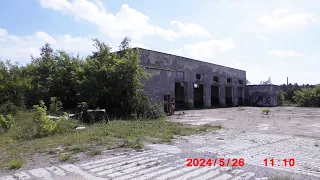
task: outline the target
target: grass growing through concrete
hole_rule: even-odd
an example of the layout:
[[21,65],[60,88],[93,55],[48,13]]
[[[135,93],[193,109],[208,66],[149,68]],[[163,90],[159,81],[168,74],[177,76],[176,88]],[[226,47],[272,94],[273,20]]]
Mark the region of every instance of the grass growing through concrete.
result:
[[[88,156],[95,156],[101,154],[103,149],[129,148],[140,149],[142,148],[144,142],[159,143],[169,142],[173,139],[175,135],[190,135],[206,131],[220,129],[223,127],[219,126],[212,126],[208,125],[200,126],[192,126],[174,122],[170,122],[166,120],[145,120],[129,121],[119,120],[111,121],[106,124],[96,124],[86,127],[85,129],[77,130],[72,126],[67,126],[69,129],[61,133],[41,138],[30,139],[28,135],[29,131],[20,131],[23,129],[27,129],[23,125],[27,125],[30,117],[28,115],[24,116],[21,116],[19,121],[21,127],[15,128],[5,134],[1,134],[0,139],[0,168],[10,167],[12,169],[16,169],[21,167],[24,164],[13,161],[18,159],[21,162],[28,162],[35,154],[39,153],[49,155],[55,155],[61,161],[71,161],[73,155],[84,151]],[[77,126],[84,126],[83,124],[77,124]],[[72,122],[73,125],[77,123]],[[20,138],[25,136],[27,138]]]
[[13,160],[8,163],[8,168],[11,170],[13,170],[21,168],[23,166],[24,162],[23,160]]
[[268,115],[270,113],[270,109],[266,108],[264,108],[263,110],[262,108],[262,113],[266,115]]

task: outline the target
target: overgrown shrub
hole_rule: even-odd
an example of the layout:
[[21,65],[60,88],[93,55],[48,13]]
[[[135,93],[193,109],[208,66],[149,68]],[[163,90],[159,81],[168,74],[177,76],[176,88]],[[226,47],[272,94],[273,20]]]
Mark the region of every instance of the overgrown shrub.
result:
[[6,116],[0,115],[0,123],[2,128],[6,131],[7,131],[11,128],[13,123],[14,123],[14,119],[10,114],[8,115],[4,115]]
[[35,114],[33,118],[34,123],[35,121],[36,127],[36,132],[35,136],[38,137],[42,137],[47,136],[53,134],[57,132],[61,132],[65,130],[66,129],[64,121],[67,121],[68,119],[68,114],[66,113],[65,112],[63,116],[61,116],[59,120],[54,121],[47,117],[47,107],[46,107],[44,102],[42,101],[40,101],[40,105],[34,105]]
[[66,113],[64,113],[63,116],[60,116],[59,120],[56,121],[56,125],[54,130],[52,131],[55,133],[60,133],[58,134],[65,133],[69,133],[75,131],[75,129],[78,125],[76,121],[72,119],[70,119],[68,114]]
[[[36,58],[31,57],[31,63],[24,66],[20,66],[10,63],[10,61],[5,62],[0,60],[0,112],[5,112],[1,114],[13,114],[15,106],[19,108],[25,106],[30,109],[42,99],[47,105],[50,103],[49,109],[50,113],[57,114],[60,112],[63,104],[65,109],[76,109],[78,102],[87,102],[89,108],[98,108],[105,109],[107,114],[111,116],[117,116],[128,117],[132,115],[138,118],[146,118],[154,119],[163,116],[163,108],[153,102],[141,93],[143,85],[142,81],[148,76],[140,64],[140,56],[139,49],[131,49],[129,43],[129,38],[126,38],[121,44],[121,52],[112,52],[109,46],[95,39],[94,43],[96,50],[93,54],[82,59],[78,56],[74,56],[64,51],[54,51],[48,43],[40,48],[40,56]],[[40,105],[34,107],[37,115],[37,128],[41,131],[39,135],[49,133],[53,127],[53,123],[44,117],[46,109]]]
[[133,107],[134,107],[133,114],[133,118],[142,119],[158,119],[164,117],[165,115],[163,108],[163,105],[154,101],[151,100],[145,92],[141,91],[138,96],[136,100],[132,103],[135,103]]
[[19,109],[21,109],[21,106],[20,108],[15,105],[10,101],[6,101],[8,102],[5,102],[1,104],[0,105],[0,114],[6,114],[4,115],[11,114],[16,114]]
[[297,103],[299,106],[308,107],[320,107],[320,85],[318,85],[314,88],[304,88],[300,90],[295,92],[294,95],[294,99]]
[[57,99],[57,97],[51,97],[50,100],[49,112],[53,114],[57,114],[55,115],[59,114],[60,110],[61,111],[63,103],[62,105],[62,102]]

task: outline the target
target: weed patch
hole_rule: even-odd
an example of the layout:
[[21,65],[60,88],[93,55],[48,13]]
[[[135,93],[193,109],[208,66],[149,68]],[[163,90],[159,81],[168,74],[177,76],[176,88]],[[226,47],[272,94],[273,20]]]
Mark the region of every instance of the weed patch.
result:
[[98,149],[93,149],[89,151],[86,153],[90,156],[95,156],[103,154],[102,153],[102,151]]
[[14,170],[19,169],[23,166],[24,162],[23,160],[13,160],[9,162],[8,165],[8,166],[10,170]]
[[266,115],[268,115],[270,113],[270,109],[266,108],[264,108],[263,110],[262,108],[262,113]]

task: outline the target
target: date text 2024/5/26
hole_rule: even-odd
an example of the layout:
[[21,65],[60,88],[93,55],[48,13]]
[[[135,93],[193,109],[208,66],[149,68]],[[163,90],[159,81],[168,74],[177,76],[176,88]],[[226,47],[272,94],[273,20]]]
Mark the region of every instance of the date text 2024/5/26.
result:
[[243,158],[206,158],[188,158],[187,161],[187,166],[203,166],[201,167],[208,166],[244,166],[245,164],[245,162]]

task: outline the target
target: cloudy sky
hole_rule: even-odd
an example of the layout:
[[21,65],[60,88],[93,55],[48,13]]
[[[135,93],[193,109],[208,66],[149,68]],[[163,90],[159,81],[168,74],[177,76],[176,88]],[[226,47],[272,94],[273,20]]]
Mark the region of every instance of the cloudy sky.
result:
[[267,80],[270,75],[273,84],[284,84],[288,75],[290,83],[304,83],[315,84],[320,83],[320,63],[316,60],[320,59],[320,13],[319,8],[320,4],[319,0],[166,0],[56,0],[0,0],[0,59],[10,59],[24,64],[30,62],[30,55],[38,56],[40,47],[48,41],[55,49],[61,49],[83,56],[90,53],[94,50],[92,38],[98,38],[117,50],[118,45],[125,36],[131,37],[133,47],[141,47],[187,57],[240,69],[247,71],[247,79],[253,83],[258,83],[263,80]]

